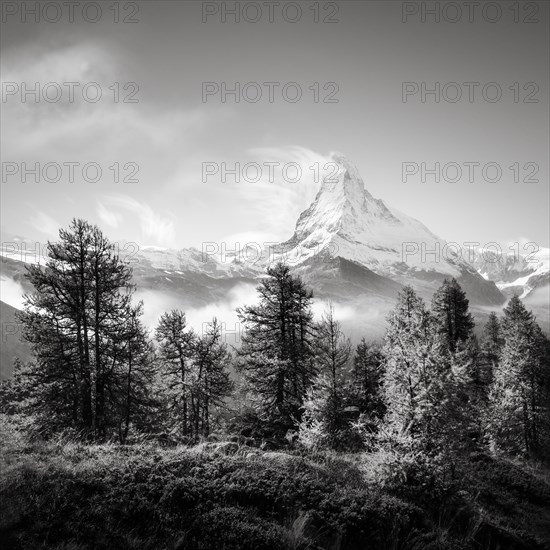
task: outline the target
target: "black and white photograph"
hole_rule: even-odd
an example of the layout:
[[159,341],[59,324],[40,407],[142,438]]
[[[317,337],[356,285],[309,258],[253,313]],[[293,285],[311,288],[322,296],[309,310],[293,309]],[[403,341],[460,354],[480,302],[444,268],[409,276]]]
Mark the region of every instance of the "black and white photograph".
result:
[[5,550],[550,550],[550,2],[540,0],[1,0],[0,45],[0,228],[0,549]]

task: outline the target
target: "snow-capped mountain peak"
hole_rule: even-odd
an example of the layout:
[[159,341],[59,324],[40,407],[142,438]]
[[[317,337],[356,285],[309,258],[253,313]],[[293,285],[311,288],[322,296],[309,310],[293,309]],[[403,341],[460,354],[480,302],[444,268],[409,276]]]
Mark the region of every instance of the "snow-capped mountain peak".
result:
[[[336,189],[346,194],[351,199],[362,200],[365,194],[370,195],[366,190],[364,182],[357,168],[347,157],[340,153],[335,153],[330,154],[330,163],[338,169],[338,173],[324,178],[321,187],[324,192],[329,192]],[[343,186],[339,185],[343,181]]]
[[333,152],[330,159],[339,168],[324,179],[313,203],[300,216],[296,225],[294,236],[282,246],[285,251],[292,250],[290,256],[304,260],[324,251],[358,263],[382,275],[392,275],[412,269],[438,272],[456,276],[460,273],[456,264],[460,259],[437,257],[433,258],[425,254],[426,250],[442,249],[446,242],[432,233],[420,222],[386,205],[382,200],[374,198],[366,188],[357,168],[347,157]]

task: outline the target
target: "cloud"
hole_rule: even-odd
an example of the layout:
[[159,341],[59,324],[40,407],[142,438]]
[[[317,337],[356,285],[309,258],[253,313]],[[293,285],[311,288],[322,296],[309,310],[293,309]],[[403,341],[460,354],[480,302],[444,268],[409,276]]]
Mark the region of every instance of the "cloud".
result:
[[156,326],[162,314],[173,309],[181,309],[185,312],[188,326],[201,335],[215,316],[222,325],[222,335],[226,343],[233,345],[239,343],[241,326],[236,311],[237,307],[257,303],[256,285],[242,283],[236,285],[228,291],[226,299],[210,303],[200,308],[187,307],[184,303],[185,296],[181,295],[177,297],[164,293],[152,290],[146,290],[136,289],[135,299],[144,301],[144,322],[152,331]]
[[[257,171],[250,165],[250,171],[246,171],[242,162],[241,171],[246,172],[239,183],[231,183],[236,195],[235,201],[245,209],[253,211],[256,219],[261,221],[261,230],[248,233],[254,242],[266,240],[280,242],[290,237],[300,214],[313,202],[320,186],[320,182],[326,174],[325,165],[329,162],[329,158],[299,146],[288,146],[284,147],[254,148],[247,150],[251,163],[255,163],[261,167],[259,180],[255,181]],[[229,234],[224,239],[229,242],[235,241],[236,235]],[[270,165],[265,163],[279,163],[270,170]],[[220,185],[229,185],[220,179]]]
[[[352,306],[331,302],[334,309],[334,317],[337,321],[342,322],[350,321],[357,317],[357,308]],[[312,306],[312,310],[315,320],[320,321],[328,310],[329,306],[329,300],[314,300]]]
[[165,246],[174,246],[176,242],[175,235],[176,235],[174,217],[171,213],[164,215],[159,214],[153,210],[150,206],[132,197],[125,195],[120,194],[107,196],[104,200],[111,206],[116,206],[125,210],[135,215],[139,222],[143,239],[148,241],[141,243],[145,245],[154,244]]
[[550,285],[547,284],[533,290],[528,294],[524,300],[525,305],[530,308],[539,306],[545,309],[546,318],[547,318],[546,322],[548,322],[550,303]]
[[257,302],[258,298],[255,285],[247,284],[239,284],[232,288],[229,292],[226,300],[211,303],[201,308],[190,309],[186,312],[186,316],[190,325],[201,335],[215,316],[221,324],[225,339],[227,343],[234,344],[239,340],[242,327],[236,312],[236,309],[245,305],[251,305]]
[[[162,166],[162,157],[171,151],[189,147],[199,131],[207,131],[208,122],[214,123],[222,108],[216,110],[146,101],[140,81],[132,83],[133,73],[129,71],[127,62],[109,43],[83,40],[68,46],[53,40],[45,45],[36,43],[10,50],[3,62],[1,79],[3,92],[5,84],[10,84],[9,91],[16,87],[16,92],[7,96],[2,106],[3,132],[10,137],[3,148],[5,156],[17,160],[24,158],[30,150],[43,159],[100,161],[105,158],[108,162],[128,160],[139,161],[144,158],[156,158]],[[166,162],[171,175],[180,168]],[[39,93],[37,102],[32,92],[36,85]],[[101,94],[98,102],[93,101],[96,89]]]
[[1,283],[0,286],[0,300],[5,303],[18,309],[22,309],[24,301],[23,296],[25,293],[21,284],[8,277],[2,275],[0,278]]
[[[10,54],[4,62],[3,81],[50,82],[92,81],[99,76],[103,76],[111,78],[115,76],[112,68],[114,64],[114,56],[105,56],[106,48],[101,44],[89,42],[74,43],[68,46],[59,46],[51,41],[45,48],[43,43],[34,42],[10,51]],[[20,64],[21,60],[25,60],[25,64]]]
[[102,203],[98,201],[97,213],[101,221],[110,227],[117,228],[119,225],[120,216],[115,212],[106,208]]
[[45,235],[50,238],[57,238],[59,232],[59,228],[63,226],[52,217],[41,211],[37,211],[29,221],[32,226],[39,231]]

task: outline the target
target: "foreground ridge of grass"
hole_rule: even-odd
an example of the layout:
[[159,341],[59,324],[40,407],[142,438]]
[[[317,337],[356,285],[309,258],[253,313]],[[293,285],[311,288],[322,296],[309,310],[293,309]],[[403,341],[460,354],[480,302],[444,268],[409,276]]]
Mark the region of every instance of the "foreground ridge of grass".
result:
[[161,448],[151,443],[127,446],[113,444],[89,445],[61,439],[49,442],[30,442],[4,418],[0,419],[2,450],[0,457],[0,547],[4,550],[50,548],[59,550],[112,549],[270,550],[429,549],[550,549],[550,484],[547,470],[481,454],[472,457],[467,468],[461,471],[458,484],[446,486],[409,468],[405,477],[388,471],[389,458],[381,455],[263,451],[228,441],[206,443],[193,447]]

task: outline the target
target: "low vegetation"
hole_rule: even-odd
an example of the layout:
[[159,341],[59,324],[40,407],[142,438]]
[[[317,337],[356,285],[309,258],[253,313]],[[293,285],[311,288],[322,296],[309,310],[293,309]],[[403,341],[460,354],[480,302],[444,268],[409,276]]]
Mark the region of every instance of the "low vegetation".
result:
[[210,441],[191,447],[163,448],[153,442],[130,445],[74,443],[59,437],[47,443],[29,441],[16,418],[1,417],[3,449],[1,459],[0,498],[3,510],[0,529],[1,548],[82,550],[87,549],[280,549],[473,549],[539,549],[550,548],[550,471],[542,469],[528,469],[514,462],[479,453],[457,469],[454,478],[443,479],[435,465],[417,458],[410,462],[379,453],[344,454],[332,452],[264,451],[234,442]]

